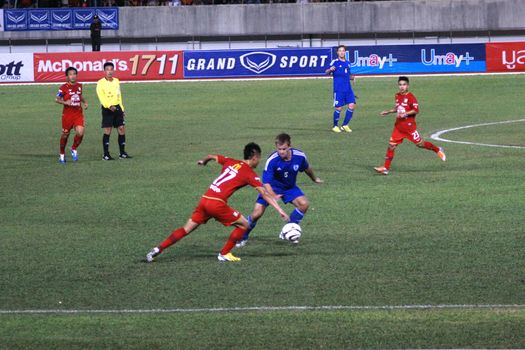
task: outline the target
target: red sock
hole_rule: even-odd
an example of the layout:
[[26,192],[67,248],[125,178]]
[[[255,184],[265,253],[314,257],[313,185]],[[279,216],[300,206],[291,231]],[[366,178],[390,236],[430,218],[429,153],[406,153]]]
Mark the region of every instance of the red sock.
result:
[[220,253],[221,255],[225,255],[229,253],[233,248],[238,241],[242,239],[246,230],[242,228],[235,228],[232,232],[228,240],[222,249]]
[[170,236],[165,239],[158,247],[159,248],[161,252],[168,247],[172,245],[184,237],[188,234],[183,227],[182,227],[173,231]]
[[394,157],[394,153],[395,153],[394,149],[387,148],[387,153],[386,153],[384,166],[385,168],[390,169],[391,163]]
[[81,143],[83,139],[83,134],[82,136],[76,135],[75,134],[74,141],[72,147],[73,150],[76,150],[77,148]]
[[60,139],[60,154],[64,154],[67,142],[69,135],[65,135],[63,134]]
[[439,150],[439,148],[432,143],[431,142],[425,141],[423,147],[426,149],[431,150],[437,153]]

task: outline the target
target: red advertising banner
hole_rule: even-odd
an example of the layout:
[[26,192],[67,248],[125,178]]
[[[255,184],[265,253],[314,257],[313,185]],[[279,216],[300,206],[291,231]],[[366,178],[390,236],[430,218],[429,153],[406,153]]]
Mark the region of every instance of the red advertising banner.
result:
[[59,82],[65,80],[64,71],[69,67],[75,67],[79,72],[78,80],[82,82],[97,81],[103,77],[103,67],[104,63],[110,61],[114,63],[115,67],[115,76],[123,81],[150,80],[170,80],[183,79],[183,56],[182,51],[131,51],[127,52],[91,52],[69,53],[34,53],[34,77],[36,82]]
[[525,42],[511,42],[507,43],[486,43],[486,60],[487,72],[514,72],[525,71]]

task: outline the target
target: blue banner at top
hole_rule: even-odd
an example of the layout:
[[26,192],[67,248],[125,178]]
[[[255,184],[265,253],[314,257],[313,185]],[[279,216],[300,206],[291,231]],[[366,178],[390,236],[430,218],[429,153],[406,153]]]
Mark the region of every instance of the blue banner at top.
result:
[[[346,59],[351,63],[352,74],[403,74],[426,73],[449,73],[472,72],[486,72],[485,44],[428,44],[426,45],[396,45],[374,46],[347,46]],[[332,57],[337,57],[336,48],[332,48]]]
[[119,12],[118,8],[59,8],[55,9],[8,9],[4,10],[4,31],[66,30],[89,30],[91,24],[95,15],[98,15],[102,25],[102,29],[119,30]]
[[314,49],[269,49],[235,50],[195,51],[184,51],[184,78],[225,78],[265,76],[269,77],[290,76],[318,76],[323,74],[331,59],[331,48],[318,48]]

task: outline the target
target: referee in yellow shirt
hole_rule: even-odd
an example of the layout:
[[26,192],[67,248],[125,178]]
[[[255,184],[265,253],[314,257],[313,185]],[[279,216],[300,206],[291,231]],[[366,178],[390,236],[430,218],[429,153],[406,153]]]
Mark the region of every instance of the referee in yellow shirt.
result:
[[112,128],[117,128],[118,134],[118,142],[120,150],[120,159],[127,159],[132,158],[125,151],[126,138],[125,135],[125,116],[120,87],[119,80],[113,77],[114,71],[114,64],[111,62],[105,62],[104,67],[105,78],[98,80],[96,90],[102,109],[102,128],[104,129],[103,142],[103,147],[104,151],[103,160],[113,160],[109,152],[109,144]]

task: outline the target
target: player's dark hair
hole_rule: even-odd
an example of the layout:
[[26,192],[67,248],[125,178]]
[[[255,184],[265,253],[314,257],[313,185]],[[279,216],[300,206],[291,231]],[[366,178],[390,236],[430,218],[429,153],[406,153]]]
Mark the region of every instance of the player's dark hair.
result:
[[103,67],[105,71],[106,67],[112,66],[110,67],[115,68],[114,64],[112,63],[114,62],[108,62],[104,63]]
[[405,81],[408,85],[409,81],[409,78],[406,76],[401,76],[398,78],[398,82]]
[[248,160],[252,158],[252,157],[256,155],[260,155],[262,153],[261,149],[259,145],[253,142],[249,143],[244,147],[244,160]]
[[338,45],[336,50],[337,52],[340,48],[344,48],[346,51],[346,46],[342,44],[340,45]]
[[291,145],[291,136],[285,133],[280,133],[282,134],[277,135],[275,139],[275,143],[281,145],[286,144]]
[[69,71],[74,71],[77,75],[78,73],[78,72],[76,68],[72,67],[68,67],[65,71],[65,75],[68,76]]

